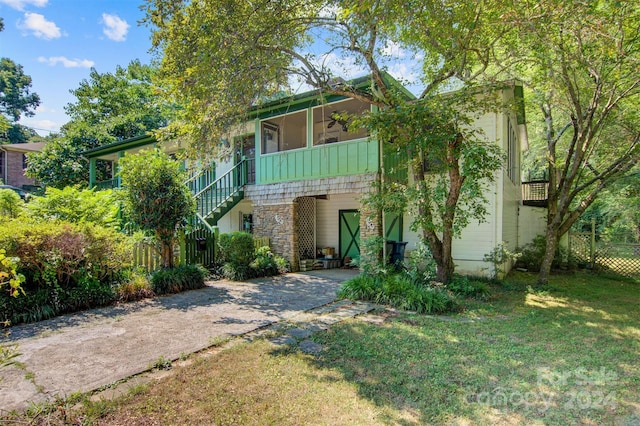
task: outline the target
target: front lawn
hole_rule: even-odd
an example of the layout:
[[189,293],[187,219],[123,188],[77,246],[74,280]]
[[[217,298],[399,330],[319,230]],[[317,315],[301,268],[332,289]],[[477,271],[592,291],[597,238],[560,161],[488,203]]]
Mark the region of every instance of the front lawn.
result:
[[326,348],[317,356],[306,355],[295,349],[285,350],[264,340],[239,344],[210,356],[196,355],[185,366],[176,366],[167,377],[114,401],[91,402],[86,398],[72,410],[69,403],[49,414],[39,413],[38,420],[57,422],[64,412],[70,424],[82,417],[87,423],[112,424],[442,424],[640,424],[640,282],[583,274],[554,276],[548,289],[530,289],[536,277],[520,273],[510,276],[507,284],[491,287],[493,296],[487,301],[468,301],[465,312],[446,316],[432,316],[385,310],[334,325],[327,331],[314,334],[313,339]]

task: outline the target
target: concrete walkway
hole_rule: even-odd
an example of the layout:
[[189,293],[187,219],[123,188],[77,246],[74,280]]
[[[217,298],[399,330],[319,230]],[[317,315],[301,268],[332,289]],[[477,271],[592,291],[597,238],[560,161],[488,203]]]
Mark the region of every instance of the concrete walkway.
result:
[[208,283],[206,288],[175,295],[77,313],[37,323],[10,327],[8,336],[0,337],[0,343],[6,345],[18,344],[20,367],[12,366],[0,370],[0,412],[25,409],[30,402],[50,401],[57,396],[65,397],[75,392],[89,392],[114,383],[147,370],[162,357],[171,360],[202,350],[230,336],[242,335],[274,323],[290,319],[306,311],[332,302],[340,282],[353,276],[356,272],[336,269],[293,274],[247,282],[214,281]]

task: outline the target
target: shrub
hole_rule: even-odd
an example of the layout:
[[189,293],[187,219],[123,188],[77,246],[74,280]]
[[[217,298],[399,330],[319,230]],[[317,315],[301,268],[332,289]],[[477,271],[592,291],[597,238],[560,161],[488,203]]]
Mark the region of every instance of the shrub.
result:
[[49,318],[62,313],[109,304],[115,300],[116,295],[112,287],[112,283],[121,279],[123,271],[128,267],[131,257],[130,247],[125,236],[114,230],[90,224],[78,225],[62,222],[39,223],[13,220],[0,226],[0,246],[6,248],[8,254],[19,257],[18,267],[26,278],[22,286],[25,292],[23,297],[13,298],[6,294],[0,294],[0,321],[21,322],[31,322]]
[[425,285],[415,282],[405,273],[375,276],[369,275],[361,275],[343,283],[338,292],[338,297],[359,300],[364,300],[386,305],[390,305],[396,308],[430,314],[457,311],[459,306],[454,296],[442,288]]
[[10,218],[15,218],[19,217],[22,213],[24,208],[25,203],[16,192],[11,189],[4,188],[0,190],[0,216],[4,216]]
[[131,251],[126,236],[114,230],[88,224],[80,225],[64,222],[37,223],[33,222],[11,221],[0,227],[0,246],[5,247],[8,253],[20,258],[19,266],[25,275],[27,288],[46,287],[55,284],[63,288],[75,286],[86,275],[96,278],[101,281],[115,276],[130,265]]
[[427,284],[436,278],[436,263],[427,245],[420,243],[417,249],[410,252],[407,264],[407,274],[416,282],[424,284]]
[[26,280],[23,274],[17,272],[17,262],[19,262],[18,258],[7,257],[5,249],[0,249],[0,291],[5,292],[4,287],[9,286],[6,290],[10,296],[15,297],[24,292],[21,287],[21,284]]
[[252,262],[256,259],[255,248],[252,234],[244,232],[230,232],[232,233],[221,234],[218,239],[219,252],[219,257],[218,261],[222,264],[222,273],[225,278],[232,280],[239,281],[256,277],[255,271],[251,266]]
[[255,248],[252,234],[244,232],[238,231],[229,233],[221,234],[218,239],[219,252],[219,262],[223,264],[227,263],[231,263],[235,265],[244,265],[248,266],[255,259]]
[[204,287],[204,281],[208,272],[202,266],[196,265],[182,265],[177,267],[164,269],[158,271],[153,274],[151,278],[151,288],[157,295],[177,293],[188,290],[196,289]]
[[456,295],[468,298],[485,298],[489,296],[490,292],[489,288],[486,282],[481,281],[478,279],[470,279],[469,277],[456,275],[452,279],[446,286],[446,288]]
[[251,269],[253,270],[253,274],[255,277],[266,276],[271,276],[279,274],[279,269],[278,264],[275,259],[273,254],[268,246],[264,246],[256,250],[256,255],[254,260],[250,264]]
[[107,227],[119,227],[120,221],[118,217],[119,207],[115,196],[112,190],[96,191],[89,189],[80,189],[69,185],[63,189],[47,188],[44,197],[34,197],[27,206],[30,216],[35,219],[48,221],[55,220],[61,220],[78,224],[83,223],[90,223]]
[[152,297],[155,295],[148,278],[145,274],[135,271],[128,271],[123,278],[123,281],[115,287],[116,299],[119,302],[127,302],[139,300]]
[[144,150],[132,155],[127,155],[120,160],[120,173],[123,188],[119,193],[123,202],[125,214],[131,222],[139,226],[141,230],[153,232],[161,245],[161,252],[162,264],[165,268],[172,268],[174,264],[174,246],[177,228],[186,224],[187,218],[195,212],[195,201],[189,189],[185,184],[186,173],[181,170],[180,164],[159,149],[149,150]]
[[[516,266],[525,268],[532,272],[539,272],[546,248],[546,237],[542,235],[539,235],[535,237],[533,241],[522,248],[518,250],[521,254],[517,261]],[[564,256],[563,248],[557,247],[552,266],[552,268],[559,268],[561,260]]]

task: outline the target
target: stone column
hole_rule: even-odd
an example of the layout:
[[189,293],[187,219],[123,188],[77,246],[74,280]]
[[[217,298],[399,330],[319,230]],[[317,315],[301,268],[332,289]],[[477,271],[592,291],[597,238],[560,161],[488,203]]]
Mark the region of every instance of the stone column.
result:
[[366,265],[374,264],[380,261],[382,255],[381,251],[377,256],[367,253],[366,247],[368,246],[367,239],[378,237],[382,237],[382,216],[380,211],[377,211],[365,204],[361,204],[360,213],[360,242],[361,260],[360,258],[361,269]]
[[295,203],[289,203],[285,204],[265,205],[253,205],[254,230],[254,234],[259,237],[269,237],[270,245],[273,252],[289,260],[293,271],[298,271],[297,237],[295,232],[296,216]]

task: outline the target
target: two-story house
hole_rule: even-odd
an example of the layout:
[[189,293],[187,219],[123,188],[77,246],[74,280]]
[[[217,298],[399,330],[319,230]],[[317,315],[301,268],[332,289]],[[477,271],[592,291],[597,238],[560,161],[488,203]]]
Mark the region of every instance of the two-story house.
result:
[[[272,250],[290,260],[294,269],[298,268],[300,259],[314,259],[324,247],[327,254],[333,249],[335,259],[359,259],[363,240],[370,236],[382,235],[388,240],[407,242],[407,250],[415,249],[419,243],[420,237],[409,229],[411,222],[407,212],[402,216],[386,214],[379,220],[368,220],[368,206],[361,202],[362,195],[372,191],[382,169],[400,160],[393,150],[383,149],[382,143],[369,135],[364,129],[353,129],[344,117],[358,115],[373,108],[368,103],[338,96],[322,96],[317,92],[309,92],[277,100],[252,110],[249,119],[228,143],[234,152],[224,161],[217,162],[213,168],[193,178],[189,183],[198,201],[198,216],[223,232],[244,230],[269,239]],[[481,127],[488,140],[496,142],[505,152],[507,161],[487,196],[489,201],[487,222],[468,227],[454,243],[453,253],[458,272],[477,275],[485,274],[491,265],[483,261],[484,256],[504,240],[512,250],[528,242],[544,228],[544,214],[523,205],[520,175],[520,151],[527,146],[524,113],[506,111],[484,114],[474,125]],[[141,137],[120,142],[86,152],[93,171],[97,159],[115,161],[124,154],[156,142],[152,137]],[[522,86],[506,84],[499,94],[506,103],[522,96]],[[117,182],[95,182],[95,172],[92,172],[91,186],[111,186]],[[352,82],[365,86],[371,84],[366,77]],[[165,148],[170,151],[178,148],[170,144]]]

